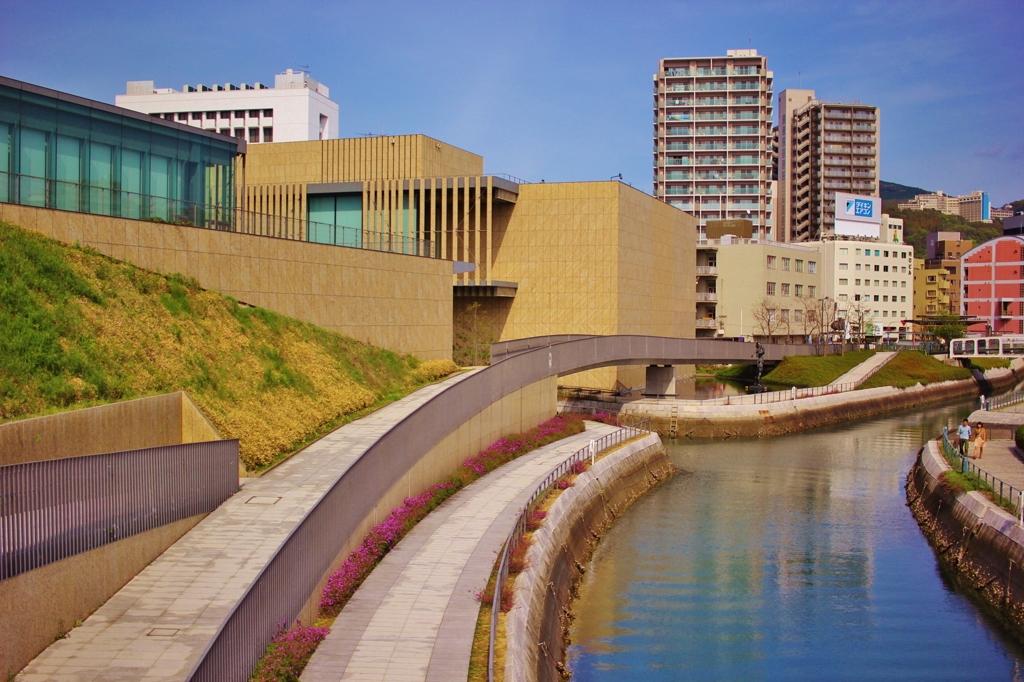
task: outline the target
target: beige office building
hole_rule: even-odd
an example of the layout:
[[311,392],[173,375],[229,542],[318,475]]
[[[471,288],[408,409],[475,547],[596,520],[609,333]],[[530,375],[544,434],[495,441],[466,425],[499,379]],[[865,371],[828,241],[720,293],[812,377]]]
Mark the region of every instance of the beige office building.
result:
[[770,142],[772,137],[773,73],[767,69],[767,58],[749,50],[728,50],[726,56],[662,59],[654,79],[654,196],[697,217],[701,235],[708,220],[751,219],[757,236],[773,233]]
[[777,213],[780,240],[798,242],[826,238],[834,234],[835,216],[835,192],[842,192],[868,196],[879,196],[879,172],[880,156],[878,107],[856,103],[833,103],[816,99],[812,90],[784,90],[779,95],[778,159],[779,197]]

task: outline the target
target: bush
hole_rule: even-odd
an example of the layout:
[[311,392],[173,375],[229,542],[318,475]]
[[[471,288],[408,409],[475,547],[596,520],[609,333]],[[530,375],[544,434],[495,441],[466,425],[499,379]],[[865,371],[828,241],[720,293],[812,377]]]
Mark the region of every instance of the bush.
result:
[[1016,446],[1024,452],[1024,424],[1020,425],[1015,432],[1015,436],[1014,438]]
[[258,663],[251,678],[252,682],[299,682],[299,677],[318,645],[329,634],[329,629],[309,626],[302,626],[301,621],[297,621],[295,629],[287,630],[282,625],[277,635],[273,638],[264,655]]

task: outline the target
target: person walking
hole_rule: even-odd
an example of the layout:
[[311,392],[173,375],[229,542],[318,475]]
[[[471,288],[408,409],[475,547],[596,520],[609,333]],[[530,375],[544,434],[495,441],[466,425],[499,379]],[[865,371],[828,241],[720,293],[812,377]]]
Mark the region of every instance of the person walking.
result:
[[967,419],[964,419],[962,423],[957,429],[958,445],[960,455],[967,458],[968,449],[972,434],[971,428]]
[[974,446],[975,458],[980,460],[982,458],[983,452],[987,439],[987,433],[985,428],[981,422],[977,422],[977,429]]

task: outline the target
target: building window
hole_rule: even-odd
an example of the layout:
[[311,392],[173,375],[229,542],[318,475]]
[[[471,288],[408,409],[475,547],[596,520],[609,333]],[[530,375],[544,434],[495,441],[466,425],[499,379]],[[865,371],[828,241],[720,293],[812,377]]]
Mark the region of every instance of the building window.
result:
[[767,258],[767,269],[776,269],[776,256],[768,255]]
[[790,311],[787,309],[781,309],[780,312],[780,321],[783,323],[789,323],[789,315]]
[[884,302],[888,302],[889,298],[887,295],[883,295],[882,299],[883,301]]
[[192,120],[202,120],[202,112],[192,112],[191,116]]
[[889,251],[885,250],[887,251],[884,251],[884,257],[889,257]]
[[887,310],[883,310],[882,312],[882,316],[884,317],[888,317],[888,312]]
[[268,118],[273,117],[273,110],[271,109],[264,109],[263,112],[263,116]]
[[[889,286],[889,282],[888,280],[884,280],[882,283],[882,284],[884,287],[888,287]],[[894,285],[895,287],[895,282]]]
[[178,121],[187,121],[188,119],[188,114],[186,113],[180,113],[177,115]]
[[901,296],[900,298],[900,302],[903,303],[907,302],[906,301],[906,296]]
[[235,119],[236,118],[244,118],[245,113],[246,112],[238,110],[233,111]]
[[883,266],[883,272],[889,272],[889,267],[890,266],[887,265]]
[[840,255],[848,255],[849,249],[846,247],[841,247],[839,250]]
[[858,264],[855,264],[855,269],[856,271],[860,271],[862,270],[862,266],[860,263],[856,263]]
[[781,283],[781,296],[788,297],[790,294],[790,283]]
[[234,137],[241,139],[244,138],[245,133],[245,129],[243,128],[235,128],[234,131]]
[[907,268],[906,266],[902,266],[901,268],[901,272],[902,274],[906,274],[907,272]]
[[766,296],[774,296],[776,293],[776,282],[766,282]]
[[848,284],[848,279],[844,278],[840,278],[839,281],[839,285],[842,286],[847,286]]
[[858,249],[855,249],[855,255],[859,256],[862,255],[862,251],[860,248],[856,248]]
[[877,318],[880,316],[879,312],[880,311],[876,310],[874,312],[874,317]]
[[223,111],[219,112],[219,114],[220,118],[225,119],[226,119],[230,118],[231,112],[229,111]]
[[878,287],[879,285],[880,287],[880,281],[878,280],[874,280],[874,286]]
[[803,260],[797,259],[795,262],[795,271],[798,272],[803,272],[803,268],[804,262]]
[[273,142],[273,127],[263,127],[263,142]]
[[930,275],[926,277],[926,281],[927,283],[932,284],[936,283],[937,279],[935,275]]
[[798,297],[802,297],[803,295],[803,285],[799,284],[795,284],[795,296]]
[[861,301],[861,295],[859,294],[855,294],[854,300],[857,301]]
[[259,128],[249,128],[249,134],[248,141],[251,143],[259,143]]
[[256,118],[260,116],[260,110],[249,110],[248,114],[250,118],[251,117]]
[[808,273],[811,274],[815,274],[816,272],[816,262],[814,261],[808,261]]
[[907,284],[908,283],[904,280],[905,281],[901,281],[901,288],[906,288]]
[[845,301],[848,300],[848,295],[844,293],[840,294],[839,295],[839,300]]
[[839,266],[839,270],[845,271],[849,269],[848,264],[849,263],[840,263]]
[[[874,295],[873,300],[874,302],[878,302],[880,298],[879,295]],[[876,314],[877,316],[877,312],[876,310]]]
[[796,308],[793,312],[793,318],[794,322],[801,323],[803,322],[803,311]]
[[874,255],[875,257],[879,257],[880,255],[880,250],[876,249],[874,251]]
[[790,269],[790,258],[782,258],[782,270],[787,271],[791,270]]
[[215,120],[217,115],[216,112],[206,112],[204,117],[208,120]]
[[812,298],[816,298],[816,286],[810,285],[812,286],[808,286],[808,296]]

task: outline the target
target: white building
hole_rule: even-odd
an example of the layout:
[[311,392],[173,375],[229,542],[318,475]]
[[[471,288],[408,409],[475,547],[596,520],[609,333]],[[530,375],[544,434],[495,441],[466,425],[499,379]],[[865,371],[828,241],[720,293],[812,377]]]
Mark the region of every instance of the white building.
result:
[[127,83],[127,94],[116,96],[115,102],[117,106],[245,139],[250,143],[305,141],[338,138],[339,106],[329,98],[329,89],[303,72],[289,69],[284,73],[276,75],[273,89],[261,84],[185,86],[181,92],[168,88],[154,88],[154,81],[132,81]]

